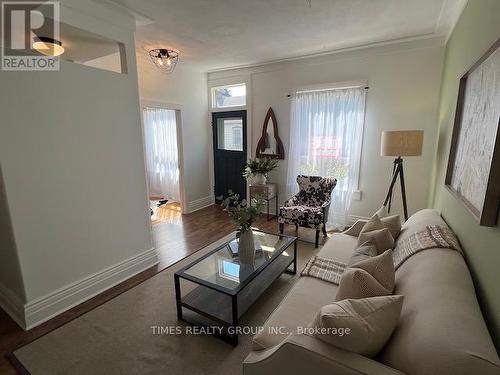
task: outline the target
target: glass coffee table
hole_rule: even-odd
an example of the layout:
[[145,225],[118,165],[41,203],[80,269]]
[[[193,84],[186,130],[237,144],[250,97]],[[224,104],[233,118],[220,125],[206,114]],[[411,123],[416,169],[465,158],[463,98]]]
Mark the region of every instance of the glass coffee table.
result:
[[224,243],[200,258],[175,273],[174,278],[178,319],[191,324],[207,328],[206,332],[212,333],[235,346],[238,344],[238,335],[243,330],[237,326],[239,319],[270,285],[283,273],[296,274],[297,237],[280,234],[273,234],[257,230],[253,230],[256,251],[254,263],[241,262],[238,256],[238,244],[236,238]]

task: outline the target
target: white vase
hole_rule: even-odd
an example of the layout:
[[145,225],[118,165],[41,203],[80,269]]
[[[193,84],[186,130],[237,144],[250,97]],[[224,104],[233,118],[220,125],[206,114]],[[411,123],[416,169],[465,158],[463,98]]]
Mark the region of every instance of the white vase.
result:
[[266,184],[267,180],[267,178],[265,174],[255,174],[251,176],[251,181],[250,181],[252,185],[262,185]]
[[245,230],[240,230],[239,234],[238,245],[238,251],[239,259],[240,263],[247,264],[253,264],[255,257],[255,246],[253,233],[251,229]]

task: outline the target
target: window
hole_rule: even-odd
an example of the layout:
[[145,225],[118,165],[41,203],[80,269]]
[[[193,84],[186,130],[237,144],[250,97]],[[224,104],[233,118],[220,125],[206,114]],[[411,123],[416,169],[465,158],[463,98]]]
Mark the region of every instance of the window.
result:
[[217,146],[219,150],[238,151],[243,151],[243,122],[241,118],[222,118],[217,120],[218,144]]
[[365,101],[365,87],[352,87],[350,88],[315,90],[297,92],[292,101],[291,116],[291,129],[289,154],[287,190],[288,195],[294,194],[297,190],[296,177],[301,174],[336,178],[338,182],[332,194],[333,198],[328,220],[329,227],[341,229],[345,226],[352,193],[357,187],[358,180],[363,129]]
[[149,107],[145,107],[143,111],[146,163],[150,195],[157,196],[161,196],[165,199],[180,202],[179,179],[179,162],[178,157],[177,134],[176,111],[163,108]]
[[245,106],[246,104],[246,84],[241,84],[231,85],[227,86],[215,87],[211,89],[212,97],[212,108],[223,108]]

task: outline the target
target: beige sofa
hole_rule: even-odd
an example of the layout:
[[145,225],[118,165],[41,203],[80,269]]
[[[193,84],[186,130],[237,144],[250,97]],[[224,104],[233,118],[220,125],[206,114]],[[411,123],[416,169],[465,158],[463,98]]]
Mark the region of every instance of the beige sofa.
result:
[[[253,338],[253,350],[244,361],[243,368],[244,375],[304,374],[308,375],[325,374],[336,375],[355,374],[468,375],[500,375],[500,366],[498,356],[480,311],[470,274],[463,257],[456,251],[435,248],[423,251],[411,257],[396,272],[396,283],[395,294],[405,295],[404,303],[398,326],[378,358],[370,358],[334,347],[312,336],[294,333],[297,326],[308,326],[321,306],[333,302],[338,286],[310,277],[301,277],[290,292],[265,323],[264,331]],[[348,261],[357,243],[357,236],[363,224],[358,222],[346,232],[332,235],[318,255],[344,262]],[[425,209],[413,215],[404,225],[397,242],[428,225],[446,225],[435,210]],[[286,332],[270,333],[268,327],[286,327]]]

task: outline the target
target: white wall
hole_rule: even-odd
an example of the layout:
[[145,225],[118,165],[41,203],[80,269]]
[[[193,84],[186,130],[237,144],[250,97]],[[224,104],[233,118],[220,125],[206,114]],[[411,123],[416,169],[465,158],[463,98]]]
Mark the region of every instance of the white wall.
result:
[[208,159],[211,134],[211,129],[207,117],[208,109],[207,86],[207,78],[206,73],[183,65],[181,60],[173,72],[169,74],[164,73],[158,70],[149,59],[146,52],[138,47],[137,57],[140,100],[161,102],[166,103],[170,109],[180,109],[181,117],[182,146],[184,170],[184,181],[188,212],[202,207],[212,203],[212,198],[210,192],[209,165]]
[[[354,201],[351,207],[351,215],[369,217],[383,202],[390,180],[393,159],[379,156],[381,130],[412,129],[423,129],[425,133],[423,157],[405,159],[406,182],[410,213],[426,206],[429,189],[430,166],[435,145],[437,112],[441,71],[443,56],[443,42],[440,38],[417,41],[362,49],[256,67],[209,73],[209,83],[234,82],[233,76],[251,75],[251,126],[252,130],[251,145],[253,156],[261,133],[262,125],[268,108],[272,107],[277,117],[279,132],[287,154],[289,142],[290,100],[287,96],[300,87],[317,84],[362,80],[367,80],[370,88],[367,95],[366,116],[359,185],[362,194],[361,201]],[[280,184],[281,200],[285,200],[284,194],[288,160],[280,161],[280,169],[270,175],[270,179]],[[396,198],[396,211],[402,212],[399,194]]]
[[24,323],[22,307],[26,301],[26,297],[14,235],[8,205],[3,177],[2,169],[0,164],[0,307],[10,315],[21,325]]
[[[67,308],[156,263],[158,258],[152,247],[146,188],[133,34],[135,26],[134,20],[93,2],[64,1],[61,11],[62,21],[124,43],[127,51],[128,74],[120,74],[62,61],[60,72],[0,72],[0,112],[2,117],[0,131],[0,156],[6,194],[25,293],[24,317],[28,328]],[[16,250],[11,243],[9,252],[1,252],[0,257],[10,257]]]

